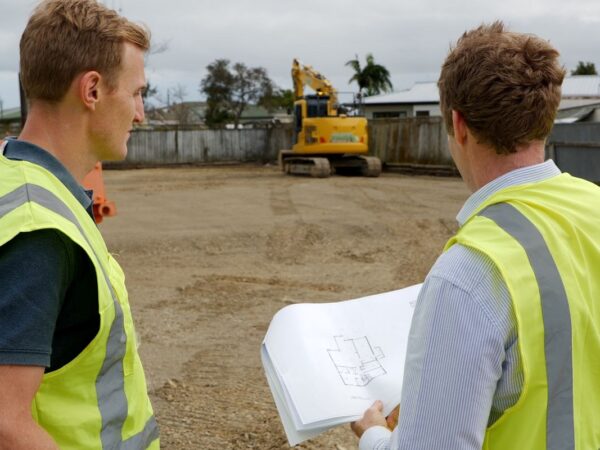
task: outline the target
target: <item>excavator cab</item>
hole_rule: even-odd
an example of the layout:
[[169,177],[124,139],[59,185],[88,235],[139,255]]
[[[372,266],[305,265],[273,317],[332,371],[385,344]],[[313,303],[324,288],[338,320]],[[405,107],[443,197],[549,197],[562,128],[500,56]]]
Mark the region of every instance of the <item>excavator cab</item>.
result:
[[302,104],[297,102],[295,105],[294,109],[294,113],[295,133],[296,135],[302,131],[303,116],[302,111]]
[[307,110],[306,117],[310,118],[317,117],[329,117],[328,109],[328,105],[330,97],[326,95],[305,95],[306,106]]
[[303,100],[300,100],[295,103],[294,116],[295,130],[298,134],[302,129],[303,118],[329,117],[329,104],[330,97],[326,95],[306,95]]

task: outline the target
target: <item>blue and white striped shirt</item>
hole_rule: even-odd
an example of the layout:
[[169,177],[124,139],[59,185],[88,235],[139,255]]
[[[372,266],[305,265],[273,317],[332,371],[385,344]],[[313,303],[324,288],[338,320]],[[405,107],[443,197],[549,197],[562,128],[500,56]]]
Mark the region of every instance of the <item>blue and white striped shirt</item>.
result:
[[[523,371],[518,351],[516,321],[509,293],[498,269],[489,257],[475,250],[459,245],[455,245],[439,257],[427,277],[418,299],[409,336],[399,422],[393,432],[379,426],[369,428],[362,436],[359,446],[360,450],[430,450],[434,449],[455,450],[481,450],[486,428],[497,420],[507,408],[515,404],[519,397],[523,383]],[[541,181],[561,173],[550,159],[544,163],[515,170],[492,181],[470,196],[456,217],[461,227],[480,205],[493,194],[506,187]]]

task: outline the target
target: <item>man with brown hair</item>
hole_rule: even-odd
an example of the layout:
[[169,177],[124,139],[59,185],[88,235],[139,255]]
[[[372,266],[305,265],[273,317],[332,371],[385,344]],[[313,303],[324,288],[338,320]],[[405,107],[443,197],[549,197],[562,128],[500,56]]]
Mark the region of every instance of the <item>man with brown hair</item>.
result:
[[473,192],[457,216],[460,227],[430,271],[420,293],[410,333],[400,411],[394,431],[382,414],[383,404],[377,401],[352,428],[360,438],[360,449],[518,449],[579,450],[600,448],[600,310],[597,299],[600,286],[600,188],[561,172],[551,160],[544,162],[544,143],[552,127],[561,96],[561,86],[565,72],[558,62],[558,52],[547,42],[535,36],[506,31],[500,21],[466,32],[451,50],[443,66],[438,84],[451,154],[468,188]]
[[144,120],[142,93],[145,87],[144,56],[149,47],[149,32],[94,0],[44,0],[34,9],[20,41],[20,76],[29,104],[29,115],[19,138],[4,140],[0,154],[0,324],[0,449],[159,449],[158,430],[148,395],[139,355],[122,270],[110,254],[93,220],[91,195],[79,184],[98,160],[123,160],[132,125]]

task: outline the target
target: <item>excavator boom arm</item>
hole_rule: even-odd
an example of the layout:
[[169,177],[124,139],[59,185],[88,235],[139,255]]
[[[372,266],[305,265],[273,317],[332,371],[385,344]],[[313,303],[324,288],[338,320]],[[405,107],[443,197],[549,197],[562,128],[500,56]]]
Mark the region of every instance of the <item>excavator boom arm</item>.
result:
[[329,96],[331,104],[337,104],[337,92],[328,79],[308,65],[303,65],[298,59],[294,59],[292,65],[292,79],[293,79],[295,95],[297,99],[304,97],[304,86],[310,86],[315,92]]

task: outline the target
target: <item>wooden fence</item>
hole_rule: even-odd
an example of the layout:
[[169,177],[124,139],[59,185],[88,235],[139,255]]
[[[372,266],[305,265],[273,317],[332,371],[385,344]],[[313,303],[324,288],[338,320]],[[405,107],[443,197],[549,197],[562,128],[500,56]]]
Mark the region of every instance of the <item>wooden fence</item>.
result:
[[[293,129],[291,123],[267,128],[231,130],[190,129],[134,130],[128,144],[128,155],[126,161],[115,165],[146,165],[193,164],[229,162],[276,161],[279,150],[291,148],[293,141]],[[413,165],[454,167],[447,148],[447,141],[441,118],[376,119],[369,122],[369,144],[371,153],[379,157],[386,165]]]
[[371,153],[380,158],[387,167],[398,167],[406,169],[421,170],[445,173],[457,173],[448,149],[447,136],[441,117],[417,117],[415,118],[387,119],[375,119],[369,121],[369,145]]
[[217,130],[205,129],[162,129],[154,130],[138,129],[134,130],[128,143],[128,154],[126,160],[122,163],[114,163],[110,165],[157,165],[180,164],[194,164],[228,162],[269,161],[276,160],[280,149],[291,148],[292,136],[292,128],[280,126],[269,128],[230,130],[221,129]]

